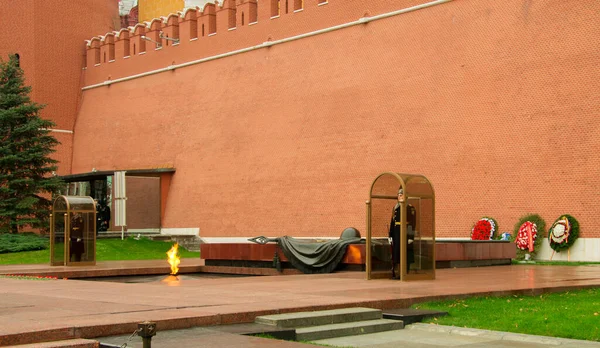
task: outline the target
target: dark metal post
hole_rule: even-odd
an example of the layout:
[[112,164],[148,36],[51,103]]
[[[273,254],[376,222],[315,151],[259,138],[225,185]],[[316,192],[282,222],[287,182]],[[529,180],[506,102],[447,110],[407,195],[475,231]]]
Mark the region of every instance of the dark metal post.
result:
[[152,336],[156,335],[156,323],[154,322],[144,321],[146,322],[139,323],[138,326],[138,337],[139,335],[142,339],[143,343],[143,348],[151,348],[151,342]]

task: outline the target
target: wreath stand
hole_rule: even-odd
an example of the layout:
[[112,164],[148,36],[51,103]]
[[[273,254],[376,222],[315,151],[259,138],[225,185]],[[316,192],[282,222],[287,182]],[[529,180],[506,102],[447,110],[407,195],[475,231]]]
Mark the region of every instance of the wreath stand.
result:
[[[567,249],[567,252],[568,260],[566,261],[570,262],[570,249]],[[553,252],[550,258],[550,261],[552,261],[552,259],[556,251],[556,250],[553,249]]]

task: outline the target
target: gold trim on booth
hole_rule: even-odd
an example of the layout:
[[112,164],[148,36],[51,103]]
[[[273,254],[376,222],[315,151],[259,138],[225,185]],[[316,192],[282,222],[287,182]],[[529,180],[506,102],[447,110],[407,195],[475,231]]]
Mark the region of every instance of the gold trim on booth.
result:
[[[406,174],[391,172],[383,172],[374,179],[370,187],[369,198],[366,202],[366,222],[367,226],[366,247],[366,262],[365,266],[366,274],[366,279],[380,279],[391,278],[392,271],[373,271],[372,258],[372,207],[373,199],[382,199],[386,200],[391,199],[398,200],[397,192],[402,188],[405,199],[400,202],[401,206],[400,255],[401,255],[399,269],[401,281],[420,280],[428,280],[435,279],[435,193],[432,184],[425,176],[417,174]],[[407,273],[407,214],[406,210],[408,200],[419,200],[418,226],[421,228],[421,200],[426,199],[431,200],[431,212],[430,216],[431,228],[431,237],[420,238],[419,240],[431,240],[431,257],[430,255],[431,269],[426,270],[422,273]],[[388,192],[373,194],[373,190],[377,181],[385,175],[390,175],[396,178],[399,185],[395,192]],[[427,184],[431,192],[427,193],[410,192],[409,187],[406,185],[416,178],[423,180],[419,184]],[[393,262],[389,264],[394,267]]]
[[[92,197],[86,196],[68,196],[60,195],[54,201],[52,207],[52,212],[50,216],[50,266],[92,266],[96,264],[96,232],[96,203]],[[85,240],[87,241],[93,241],[91,251],[92,261],[70,261],[70,250],[71,226],[70,216],[77,213],[92,214],[92,219],[84,219],[85,230],[88,234],[91,232],[92,237]],[[64,225],[64,251],[62,262],[54,260],[56,248],[55,244],[56,234],[55,226],[57,215],[63,213]],[[91,206],[86,209],[72,209],[70,199],[83,199],[88,198]],[[58,209],[55,207],[59,200],[64,200],[67,209],[60,208]]]

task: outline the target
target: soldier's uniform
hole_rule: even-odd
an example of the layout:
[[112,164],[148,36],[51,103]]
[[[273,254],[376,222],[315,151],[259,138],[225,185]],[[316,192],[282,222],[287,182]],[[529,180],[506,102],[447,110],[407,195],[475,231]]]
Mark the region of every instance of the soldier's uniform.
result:
[[[400,202],[398,202],[394,208],[391,220],[389,232],[389,236],[392,240],[392,252],[393,272],[395,278],[400,276],[398,268],[400,261],[400,244],[401,222]],[[416,209],[408,203],[407,208],[407,272],[409,271],[411,263],[414,263],[414,250],[413,245],[411,242],[414,238],[414,231],[416,223]]]

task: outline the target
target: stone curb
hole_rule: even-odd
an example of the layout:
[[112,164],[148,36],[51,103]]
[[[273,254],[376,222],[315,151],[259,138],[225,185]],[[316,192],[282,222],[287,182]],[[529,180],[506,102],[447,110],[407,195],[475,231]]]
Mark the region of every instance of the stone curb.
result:
[[499,340],[523,342],[559,346],[557,345],[575,344],[578,346],[591,346],[596,347],[598,346],[598,342],[543,336],[514,333],[468,328],[462,328],[453,326],[449,326],[421,323],[414,323],[416,324],[407,325],[404,329],[430,332],[445,333],[455,335],[478,337],[486,338],[492,340]]
[[82,339],[75,339],[71,340],[63,340],[59,341],[38,343],[22,345],[14,346],[21,348],[96,348],[99,346],[98,341],[94,340]]

